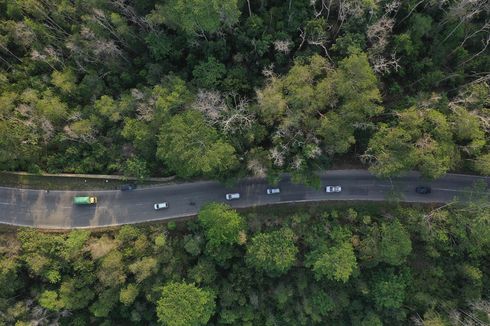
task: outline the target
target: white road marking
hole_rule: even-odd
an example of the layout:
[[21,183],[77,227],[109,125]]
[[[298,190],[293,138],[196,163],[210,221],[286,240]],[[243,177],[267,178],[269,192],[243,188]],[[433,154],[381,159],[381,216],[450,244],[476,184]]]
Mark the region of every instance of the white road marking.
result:
[[11,205],[11,203],[5,202],[0,202],[0,205]]

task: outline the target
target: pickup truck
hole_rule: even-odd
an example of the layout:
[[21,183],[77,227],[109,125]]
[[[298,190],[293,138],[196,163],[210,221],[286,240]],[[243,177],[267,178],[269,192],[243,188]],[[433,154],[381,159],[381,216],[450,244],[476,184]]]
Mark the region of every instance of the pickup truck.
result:
[[93,196],[77,196],[73,198],[73,203],[77,205],[87,205],[96,204],[97,202],[97,197]]

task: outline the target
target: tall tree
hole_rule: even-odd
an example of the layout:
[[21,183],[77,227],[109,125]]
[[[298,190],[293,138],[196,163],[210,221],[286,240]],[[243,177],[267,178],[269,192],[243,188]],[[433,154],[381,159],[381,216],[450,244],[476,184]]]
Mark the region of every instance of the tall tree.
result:
[[164,161],[169,168],[180,176],[186,178],[201,175],[213,177],[224,177],[233,169],[237,167],[238,163],[234,148],[229,144],[220,138],[217,132],[214,128],[207,125],[201,113],[192,110],[188,110],[181,114],[174,116],[164,123],[160,129],[157,156]]
[[237,23],[240,13],[237,0],[224,0],[226,1],[213,0],[209,1],[197,0],[186,1],[182,0],[171,0],[162,5],[157,5],[154,12],[149,16],[154,21],[164,23],[173,28],[178,28],[189,34],[198,33],[214,33],[223,27],[228,28]]
[[169,283],[163,287],[161,297],[157,303],[156,312],[159,320],[162,325],[175,326],[195,326],[207,324],[215,309],[215,298],[213,293],[208,290],[199,288],[192,284],[180,283]]
[[279,230],[266,233],[260,233],[255,235],[251,240],[247,247],[246,262],[257,269],[270,273],[272,275],[279,275],[285,273],[292,267],[296,260],[298,249],[295,244],[294,234],[292,230],[288,228],[283,228]]

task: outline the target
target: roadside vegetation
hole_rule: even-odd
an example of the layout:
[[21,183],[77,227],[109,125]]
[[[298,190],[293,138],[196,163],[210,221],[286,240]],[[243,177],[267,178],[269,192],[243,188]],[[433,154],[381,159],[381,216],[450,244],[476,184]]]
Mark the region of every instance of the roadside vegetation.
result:
[[490,323],[490,279],[490,210],[488,198],[474,198],[469,204],[452,203],[443,207],[432,207],[368,204],[349,206],[345,204],[298,206],[292,211],[290,206],[246,210],[240,213],[223,204],[211,203],[200,211],[197,219],[185,222],[139,226],[127,226],[104,232],[77,230],[66,233],[46,233],[32,229],[6,230],[0,238],[0,325],[28,325],[32,323],[70,325],[101,325],[156,324],[182,326],[195,325],[415,325],[469,325]]
[[82,1],[0,0],[0,169],[13,171],[120,174],[137,177],[177,175],[182,178],[204,177],[228,181],[248,175],[268,176],[273,181],[279,173],[290,172],[297,182],[312,184],[316,182],[312,171],[329,168],[338,158],[361,161],[379,176],[393,176],[416,168],[427,177],[434,178],[454,170],[490,175],[489,131],[490,126],[488,73],[490,69],[488,3],[483,0],[436,1],[352,0],[277,1],[271,0],[145,1],[104,0]]

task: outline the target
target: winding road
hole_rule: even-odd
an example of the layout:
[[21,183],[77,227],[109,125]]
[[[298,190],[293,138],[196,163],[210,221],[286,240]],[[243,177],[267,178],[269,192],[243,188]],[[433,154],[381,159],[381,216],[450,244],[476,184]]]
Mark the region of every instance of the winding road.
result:
[[[209,181],[174,184],[138,189],[126,192],[114,190],[108,191],[50,191],[9,188],[0,188],[0,223],[17,226],[25,226],[49,229],[95,228],[170,219],[195,215],[204,204],[211,201],[226,202],[236,208],[295,202],[308,202],[334,200],[385,201],[393,192],[403,202],[438,203],[450,202],[456,195],[460,197],[471,192],[469,188],[480,179],[490,187],[490,178],[465,175],[449,174],[437,180],[429,182],[422,179],[418,173],[412,172],[404,176],[388,180],[378,179],[365,170],[337,170],[321,173],[322,189],[318,190],[291,183],[287,176],[277,185],[281,190],[281,194],[267,195],[266,190],[269,186],[265,180],[260,178],[249,178],[228,189],[218,182]],[[76,206],[72,204],[73,197],[79,195],[95,195],[98,199],[97,205],[89,206]],[[417,194],[414,190],[417,185],[430,185],[433,193],[424,195]],[[325,193],[324,185],[342,185],[342,193]],[[167,201],[170,208],[157,211],[153,210],[153,203]],[[242,195],[239,200],[225,201],[225,193],[238,192]]]

